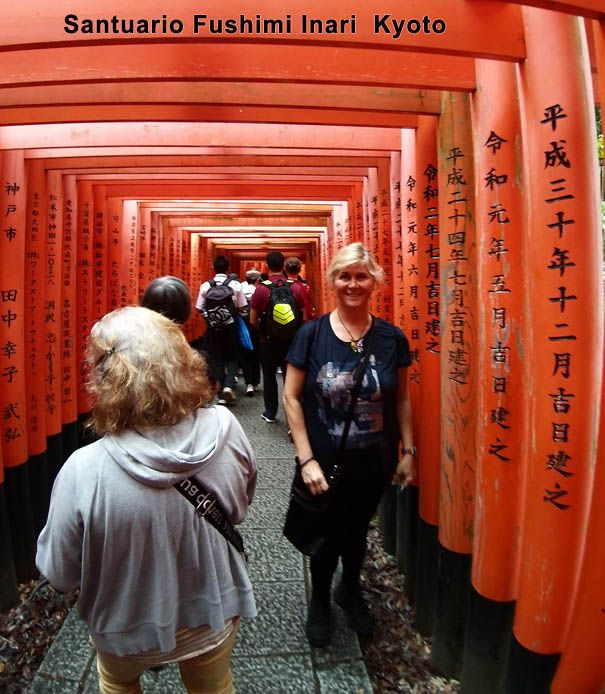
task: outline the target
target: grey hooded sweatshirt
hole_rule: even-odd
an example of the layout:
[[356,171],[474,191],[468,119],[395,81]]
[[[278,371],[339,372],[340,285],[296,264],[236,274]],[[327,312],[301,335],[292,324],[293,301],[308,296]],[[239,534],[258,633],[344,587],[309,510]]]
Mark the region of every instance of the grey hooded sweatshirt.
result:
[[39,537],[36,562],[40,571],[58,591],[80,590],[77,607],[99,649],[118,655],[136,654],[157,647],[163,652],[174,650],[176,630],[206,625],[218,633],[232,617],[255,617],[256,608],[244,560],[231,544],[205,520],[197,516],[194,507],[172,485],[191,475],[216,494],[233,525],[242,523],[253,496],[257,474],[254,457],[248,440],[236,418],[224,407],[204,408],[173,426],[147,431],[127,431],[115,436],[109,435],[73,453],[62,468],[54,484],[47,523]]

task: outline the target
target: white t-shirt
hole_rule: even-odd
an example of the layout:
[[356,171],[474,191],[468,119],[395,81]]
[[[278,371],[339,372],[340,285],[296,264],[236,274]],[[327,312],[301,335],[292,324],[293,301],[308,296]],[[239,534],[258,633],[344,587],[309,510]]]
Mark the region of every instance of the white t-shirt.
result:
[[[247,307],[247,300],[242,290],[242,286],[240,282],[232,279],[228,286],[233,289],[233,302],[239,312]],[[200,287],[195,307],[198,311],[202,311],[205,307],[206,303],[206,295],[210,287],[210,281],[205,281]],[[218,284],[222,284],[227,281],[228,277],[223,273],[218,273],[213,279]]]

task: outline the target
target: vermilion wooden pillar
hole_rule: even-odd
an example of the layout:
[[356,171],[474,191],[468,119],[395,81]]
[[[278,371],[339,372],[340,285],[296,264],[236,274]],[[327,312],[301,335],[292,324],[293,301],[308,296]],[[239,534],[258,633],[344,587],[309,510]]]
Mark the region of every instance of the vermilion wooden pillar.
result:
[[[57,317],[55,307],[45,302],[46,220],[46,200],[44,160],[30,160],[27,165],[27,195],[25,273],[25,292],[26,378],[27,432],[29,463],[29,479],[35,535],[41,530],[46,520],[49,496],[48,475],[46,456],[46,427],[45,408],[49,405],[45,398],[45,366],[51,349],[55,346],[58,339],[56,324]],[[55,376],[60,380],[60,373]]]
[[[401,258],[401,280],[402,326],[409,342],[412,364],[408,369],[409,386],[412,403],[414,441],[416,441],[421,418],[419,399],[421,380],[418,364],[418,345],[420,334],[420,319],[418,303],[422,261],[418,252],[417,202],[415,132],[409,129],[403,129],[401,140],[400,173],[400,205],[402,225],[398,248],[393,244],[391,252],[393,272],[397,271]],[[399,566],[406,576],[406,591],[411,599],[415,601],[418,515],[418,479],[414,484],[404,490],[397,490],[397,557]]]
[[419,481],[419,510],[418,577],[416,595],[416,626],[423,635],[432,633],[437,582],[440,465],[441,455],[441,377],[440,356],[441,332],[440,307],[441,285],[439,259],[440,234],[437,142],[437,117],[420,117],[416,133],[416,169],[414,177],[418,190],[416,212],[418,257],[423,259],[418,292],[419,325],[418,366],[422,381],[418,407],[422,418],[415,435]]
[[9,525],[12,538],[12,546],[17,578],[22,581],[35,576],[34,556],[35,548],[35,536],[31,502],[28,459],[26,381],[26,351],[25,338],[27,304],[25,290],[25,270],[27,183],[23,151],[5,151],[2,158],[0,200],[0,208],[3,221],[0,230],[0,408],[2,415],[2,444]]
[[[531,186],[529,263],[529,308],[532,324],[532,343],[529,359],[531,399],[528,473],[525,489],[520,582],[514,629],[515,636],[526,651],[553,656],[553,666],[562,647],[572,614],[582,558],[596,458],[603,347],[602,246],[592,87],[583,22],[571,16],[524,7],[523,11],[528,57],[521,71],[525,110],[524,123]],[[511,692],[517,683],[509,682]]]
[[94,274],[93,265],[94,203],[92,189],[92,183],[88,181],[78,181],[77,186],[77,267],[76,278],[77,298],[76,349],[78,384],[78,414],[83,415],[91,411],[92,404],[91,399],[86,387],[88,379],[88,371],[85,358],[88,340],[93,322],[93,278]]
[[[379,217],[380,217],[379,206],[378,174],[376,168],[372,168],[368,169],[367,203],[369,226],[368,224],[367,247],[379,265],[381,264],[381,241]],[[384,308],[382,288],[378,288],[374,293],[372,301],[372,310],[377,315],[383,317]]]
[[527,206],[528,187],[523,156],[520,111],[516,66],[510,63],[476,60],[477,90],[473,97],[473,129],[475,137],[476,220],[478,243],[479,303],[479,322],[482,327],[478,336],[479,392],[477,451],[476,519],[473,537],[472,590],[466,638],[462,682],[466,692],[481,692],[487,688],[497,692],[506,668],[518,582],[521,521],[521,493],[527,460],[527,356],[529,345],[526,315],[527,295],[527,227],[524,212]]
[[25,256],[26,186],[23,151],[5,151],[2,158],[0,204],[3,220],[0,232],[0,367],[1,384],[0,391],[0,408],[3,413],[1,430],[4,467],[10,468],[23,464],[28,458],[27,443],[25,373],[25,268],[23,260]]
[[[27,166],[27,199],[25,260],[25,276],[24,297],[25,305],[27,426],[28,453],[30,457],[43,453],[46,449],[46,432],[45,409],[49,404],[44,397],[46,374],[43,366],[51,354],[56,353],[57,329],[60,324],[59,306],[54,303],[45,301],[46,223],[46,198],[44,160],[31,160]],[[58,368],[53,377],[60,381],[60,372]]]
[[603,550],[603,539],[605,532],[605,506],[602,501],[605,495],[605,463],[604,459],[605,445],[605,388],[601,398],[600,425],[597,459],[586,542],[577,597],[573,605],[570,627],[564,643],[562,656],[553,681],[551,690],[552,694],[567,694],[574,691],[583,692],[602,692],[605,688],[605,670],[603,666],[603,650],[602,645],[605,641],[605,614],[603,610],[603,576],[605,576],[605,554]]
[[[63,179],[63,246],[62,291],[63,313],[62,348],[61,352],[64,381],[62,405],[63,422],[68,423],[77,419],[78,406],[77,370],[79,366],[76,348],[77,294],[77,203],[77,192],[75,175],[65,175]],[[58,211],[54,211],[49,205],[49,220],[58,225],[59,216]],[[51,212],[56,215],[54,221]],[[49,230],[51,225],[49,221]]]
[[390,174],[388,165],[383,162],[378,168],[377,173],[378,195],[378,207],[379,215],[378,219],[379,231],[378,261],[385,270],[384,282],[381,293],[382,301],[382,317],[389,321],[393,321],[393,300],[392,267],[391,226],[391,209],[389,187],[390,189]]
[[401,170],[402,152],[391,152],[390,178],[392,231],[391,236],[391,255],[393,302],[393,323],[402,329],[404,328],[404,285],[402,243],[402,215],[401,182]]
[[442,339],[441,350],[442,396],[442,428],[439,537],[442,547],[432,659],[435,666],[444,674],[458,675],[462,661],[462,637],[470,585],[470,554],[472,549],[475,503],[476,438],[478,338],[477,305],[477,287],[473,155],[473,139],[469,95],[445,93],[442,99],[442,112],[439,122],[439,160],[440,268]]

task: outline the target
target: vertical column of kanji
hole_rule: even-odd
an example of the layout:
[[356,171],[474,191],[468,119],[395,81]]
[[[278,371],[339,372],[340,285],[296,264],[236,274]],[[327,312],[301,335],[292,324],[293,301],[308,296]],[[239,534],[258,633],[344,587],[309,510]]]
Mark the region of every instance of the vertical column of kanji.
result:
[[108,279],[107,308],[108,313],[115,310],[121,306],[121,277],[120,273],[121,265],[121,245],[122,213],[122,202],[120,198],[110,197],[107,200],[108,231],[107,238],[108,247],[107,252],[107,275]]
[[174,240],[172,234],[171,228],[166,220],[162,219],[162,229],[161,274],[162,275],[174,274]]
[[191,252],[190,253],[190,281],[189,285],[191,294],[192,304],[192,314],[190,320],[192,335],[192,339],[195,340],[203,334],[204,327],[202,317],[195,308],[195,303],[197,299],[197,295],[202,281],[200,269],[200,238],[199,234],[192,233],[190,237]]
[[91,181],[77,181],[77,277],[76,282],[77,292],[76,349],[78,384],[78,415],[84,415],[91,411],[92,405],[90,396],[87,391],[88,371],[86,356],[87,344],[93,322],[93,241],[94,205]]
[[[2,446],[0,443],[0,611],[5,611],[18,602],[17,584],[8,515],[5,488],[5,477],[2,453]],[[11,340],[0,342],[0,369],[3,374],[6,367],[5,360],[14,355],[16,348]],[[0,172],[2,166],[3,152],[0,150]],[[0,286],[0,291],[4,290]]]
[[354,197],[347,198],[345,209],[345,216],[344,239],[345,246],[351,243],[355,240],[354,212]]
[[[62,391],[66,377],[71,376],[70,371],[64,373],[62,355],[63,339],[63,182],[59,171],[50,171],[46,173],[43,223],[45,244],[43,285],[44,303],[44,381],[43,394],[48,468],[50,480],[54,478],[64,459]],[[71,256],[66,262],[72,262]]]
[[345,243],[344,238],[344,223],[345,217],[342,205],[333,205],[333,216],[332,214],[334,236],[333,237],[333,252],[335,253],[344,247]]
[[353,202],[354,206],[352,218],[354,231],[350,242],[360,242],[364,243],[364,214],[363,191],[363,187],[361,197],[356,197]]
[[[186,284],[191,288],[191,280],[192,276],[191,271],[191,236],[188,231],[182,230],[181,242],[182,246],[182,277]],[[190,318],[184,327],[186,335],[189,341],[194,339],[193,323]]]
[[[25,274],[25,290],[26,384],[27,434],[33,515],[36,533],[41,530],[46,520],[49,496],[47,463],[46,457],[45,386],[45,347],[50,335],[45,329],[45,322],[51,321],[51,313],[45,311],[46,211],[46,195],[44,161],[39,159],[29,160],[27,167],[27,196]],[[53,312],[54,323],[52,334],[52,344],[56,345],[58,341],[55,326],[61,318]]]
[[138,206],[136,200],[123,200],[122,212],[121,255],[120,269],[121,283],[121,306],[138,304],[137,243]]
[[477,521],[474,529],[471,603],[462,679],[464,690],[498,689],[506,668],[518,582],[521,491],[526,463],[527,435],[527,399],[522,392],[527,383],[528,326],[526,321],[527,277],[523,260],[527,258],[526,193],[527,186],[521,143],[521,121],[516,66],[510,63],[478,60],[476,66],[478,88],[473,100],[473,119],[476,157],[475,163],[477,231],[479,250],[480,341],[479,348],[479,423],[477,441]]
[[582,572],[577,592],[577,597],[572,609],[572,618],[569,631],[564,642],[563,651],[551,688],[552,694],[568,694],[572,692],[602,692],[605,687],[605,675],[603,667],[603,644],[605,640],[605,614],[603,606],[603,576],[605,576],[605,552],[603,552],[603,538],[605,534],[605,505],[603,501],[605,494],[605,388],[602,388],[601,404],[600,432],[590,515],[587,530],[587,535]]
[[179,226],[175,228],[175,249],[176,253],[175,260],[175,275],[184,279],[184,273],[183,264],[184,260],[183,247],[183,228]]
[[27,186],[23,151],[5,151],[2,158],[0,202],[2,221],[0,240],[0,370],[3,385],[0,389],[0,410],[2,414],[2,444],[8,513],[8,523],[11,531],[13,555],[18,579],[25,580],[35,575],[34,557],[35,551],[35,540],[29,483],[26,390],[26,320],[27,304],[25,290],[25,270]]
[[474,512],[476,453],[477,380],[477,289],[472,126],[469,95],[445,93],[442,99],[442,111],[439,123],[439,209],[441,229],[440,240],[441,318],[443,327],[441,360],[442,378],[442,428],[439,537],[441,543],[436,615],[432,657],[434,665],[444,674],[458,675],[462,661],[464,625],[469,594]]
[[437,582],[440,465],[441,455],[441,382],[440,349],[441,331],[440,310],[439,224],[437,165],[437,117],[419,117],[416,133],[416,171],[414,176],[418,192],[416,198],[417,239],[419,264],[418,291],[419,322],[418,367],[422,380],[417,409],[422,416],[415,435],[419,484],[418,575],[416,598],[416,625],[420,632],[428,636],[432,630]]
[[148,281],[150,282],[160,276],[158,265],[160,261],[159,257],[161,245],[161,241],[159,223],[159,212],[151,212],[150,223],[149,265],[149,272]]
[[403,250],[402,204],[401,195],[402,157],[401,152],[392,152],[390,174],[392,232],[391,237],[392,259],[393,314],[393,323],[404,330],[404,285]]
[[94,215],[93,238],[93,302],[92,323],[98,321],[107,311],[107,235],[108,220],[106,186],[93,186]]
[[[57,404],[57,409],[47,408],[47,432],[54,435],[48,440],[49,448],[56,443],[58,456],[53,456],[52,478],[56,475],[64,459],[79,445],[77,383],[76,333],[77,305],[77,283],[76,274],[77,252],[76,232],[77,216],[77,191],[75,175],[62,176],[49,171],[47,179],[48,195],[47,278],[46,291],[48,300],[50,295],[57,296],[61,320],[59,361],[61,374],[59,383],[50,378],[50,364],[47,385],[47,397]],[[54,255],[57,259],[56,274],[61,286],[57,288],[53,283],[53,264],[49,261]],[[53,382],[57,389],[56,399],[51,397]]]
[[[402,217],[400,241],[397,245],[393,244],[393,268],[396,273],[400,267],[401,285],[400,305],[395,309],[400,315],[396,324],[405,329],[405,333],[409,341],[412,364],[408,370],[409,386],[412,405],[414,441],[416,440],[420,419],[419,399],[420,389],[420,375],[418,365],[419,323],[419,288],[421,260],[418,253],[417,200],[415,138],[415,132],[410,129],[403,129],[401,133],[401,152],[399,170],[401,197],[399,208]],[[415,600],[416,583],[418,509],[419,491],[417,481],[398,494],[397,507],[397,557],[399,566],[406,577],[406,592],[411,599]]]
[[528,468],[525,492],[520,581],[514,631],[519,644],[537,654],[550,655],[553,666],[568,626],[581,564],[598,441],[598,411],[602,373],[603,323],[602,256],[598,168],[595,141],[594,101],[584,22],[571,16],[524,7],[523,12],[528,57],[521,70],[529,173],[533,188],[530,202],[529,289],[532,329],[532,348],[529,356],[530,420],[529,456],[532,463]]
[[[380,247],[379,203],[378,190],[378,173],[376,168],[374,167],[368,169],[368,186],[367,190],[368,210],[368,217],[369,223],[367,245],[368,249],[376,261],[380,265],[381,256]],[[384,306],[383,305],[381,288],[378,288],[373,295],[371,309],[376,315],[383,317]]]
[[139,222],[138,231],[138,297],[141,298],[150,282],[151,269],[150,265],[151,247],[151,210],[147,207],[140,207],[138,217]]
[[384,281],[381,288],[382,308],[382,317],[389,321],[393,321],[393,304],[392,261],[393,255],[391,241],[391,213],[390,190],[390,167],[388,161],[383,160],[377,169],[378,181],[379,239],[378,261],[384,270]]

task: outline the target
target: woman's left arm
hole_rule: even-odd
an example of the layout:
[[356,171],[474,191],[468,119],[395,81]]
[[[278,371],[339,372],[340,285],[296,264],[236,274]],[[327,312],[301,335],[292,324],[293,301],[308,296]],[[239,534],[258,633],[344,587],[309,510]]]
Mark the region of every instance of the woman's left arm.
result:
[[[397,418],[403,449],[411,450],[414,446],[412,418],[412,410],[410,394],[408,384],[408,378],[407,367],[397,369],[397,377],[398,381],[397,392]],[[404,487],[413,482],[416,477],[416,466],[414,456],[410,453],[404,453],[399,462],[392,479],[392,483]]]

